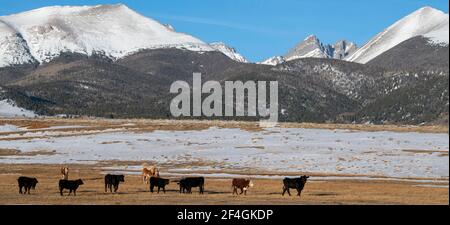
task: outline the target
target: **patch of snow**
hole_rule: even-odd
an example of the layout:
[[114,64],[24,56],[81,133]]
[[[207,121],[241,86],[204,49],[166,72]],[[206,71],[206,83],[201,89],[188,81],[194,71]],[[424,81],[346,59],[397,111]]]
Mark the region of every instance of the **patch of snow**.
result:
[[3,124],[5,125],[0,125],[0,133],[16,132],[20,131],[22,130],[18,127],[14,125],[8,124]]
[[262,62],[256,63],[259,64],[270,65],[274,66],[286,62],[285,58],[282,56],[276,56],[269,58]]
[[3,100],[0,100],[0,118],[5,117],[3,118],[23,117],[35,117],[38,115],[33,112],[34,111],[27,110],[17,106],[14,101],[13,101],[7,99]]
[[[274,127],[255,132],[236,129],[213,128],[197,131],[157,131],[146,133],[136,133],[122,129],[68,137],[60,136],[49,136],[53,132],[48,131],[31,135],[29,139],[7,140],[0,139],[0,148],[15,149],[25,152],[41,149],[55,150],[57,154],[42,156],[8,156],[0,159],[0,163],[89,163],[94,164],[99,161],[111,160],[132,161],[153,161],[163,164],[184,165],[199,162],[209,162],[206,166],[190,169],[190,171],[223,170],[243,171],[250,168],[257,171],[287,172],[333,174],[352,174],[362,176],[382,176],[404,178],[449,179],[449,166],[448,157],[441,154],[448,153],[449,145],[448,134],[379,132],[313,129],[285,128]],[[26,133],[20,137],[27,137]],[[32,137],[39,134],[39,138]]]

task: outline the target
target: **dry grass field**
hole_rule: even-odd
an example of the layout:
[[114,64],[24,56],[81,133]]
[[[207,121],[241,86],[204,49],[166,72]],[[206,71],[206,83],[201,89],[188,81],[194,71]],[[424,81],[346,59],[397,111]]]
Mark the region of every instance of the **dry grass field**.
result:
[[[91,129],[103,129],[123,127],[124,123],[129,128],[134,128],[140,131],[167,130],[195,130],[206,129],[213,126],[224,128],[238,128],[251,131],[262,129],[257,122],[233,121],[205,120],[161,120],[139,119],[92,119],[88,118],[68,119],[55,119],[51,118],[45,119],[4,119],[0,118],[0,125],[7,124],[11,124],[29,129],[44,129],[53,126],[73,125],[74,124],[87,126],[91,126]],[[277,123],[280,128],[301,128],[332,129],[346,129],[356,131],[382,131],[405,132],[448,133],[450,127],[442,125],[423,125],[419,126],[409,125],[392,125],[350,124],[327,124],[305,123]],[[77,128],[68,128],[68,130],[77,130]],[[85,130],[88,128],[82,128]]]
[[[135,175],[126,175],[125,183],[121,184],[118,194],[104,193],[103,171],[94,166],[82,165],[71,165],[71,179],[83,178],[85,184],[80,187],[76,196],[60,196],[58,192],[59,165],[20,165],[2,164],[0,168],[0,204],[133,204],[146,205],[169,204],[196,204],[200,205],[247,204],[251,205],[272,204],[284,205],[311,204],[434,204],[448,205],[449,201],[449,195],[448,188],[441,188],[427,187],[425,183],[389,181],[348,180],[308,181],[301,198],[294,196],[281,196],[281,180],[258,179],[254,180],[255,186],[249,191],[247,196],[231,196],[231,179],[206,179],[205,195],[200,195],[195,191],[190,195],[178,193],[178,187],[176,183],[170,183],[166,194],[153,194],[148,191],[148,186],[143,184],[139,176]],[[31,196],[18,194],[17,179],[21,175],[37,177],[39,181],[36,190],[32,190]],[[293,195],[295,190],[290,190]]]

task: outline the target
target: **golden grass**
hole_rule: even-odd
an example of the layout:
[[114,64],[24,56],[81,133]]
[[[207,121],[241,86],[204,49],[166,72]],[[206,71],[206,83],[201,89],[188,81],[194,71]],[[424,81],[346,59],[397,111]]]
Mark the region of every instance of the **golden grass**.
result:
[[[175,204],[179,205],[188,204],[214,205],[219,204],[247,204],[251,205],[272,204],[276,205],[305,204],[436,204],[447,205],[449,201],[448,188],[441,188],[419,187],[413,182],[375,181],[351,180],[319,181],[308,181],[301,198],[294,196],[281,196],[282,180],[268,180],[262,179],[254,180],[255,186],[249,191],[247,196],[231,196],[231,179],[206,179],[205,195],[199,195],[196,191],[191,195],[179,194],[177,185],[173,183],[169,184],[166,194],[149,193],[147,185],[142,184],[140,177],[135,175],[126,175],[125,183],[120,186],[118,194],[104,193],[104,185],[102,179],[104,175],[101,170],[94,166],[82,165],[70,165],[70,179],[82,178],[86,184],[79,188],[77,196],[59,196],[57,185],[59,178],[60,165],[22,165],[0,164],[0,204],[152,204]],[[16,178],[21,175],[38,177],[39,183],[32,194],[23,196],[18,193]],[[292,195],[296,192],[291,190]]]
[[[11,124],[22,127],[26,127],[29,129],[38,129],[47,128],[51,126],[70,125],[77,125],[92,126],[92,128],[81,128],[84,129],[102,129],[126,127],[127,128],[134,128],[138,131],[144,132],[158,130],[200,130],[207,129],[214,126],[222,128],[237,128],[249,131],[260,131],[264,128],[259,127],[259,122],[233,121],[207,120],[163,120],[141,119],[92,119],[88,118],[66,119],[59,119],[49,118],[41,119],[0,119],[0,125],[7,124]],[[408,132],[439,133],[448,133],[449,129],[448,125],[382,125],[356,124],[327,124],[305,123],[279,123],[278,126],[285,128],[305,128],[328,129],[345,129],[353,131],[372,131],[370,132],[381,131]],[[76,130],[79,128],[72,128]]]

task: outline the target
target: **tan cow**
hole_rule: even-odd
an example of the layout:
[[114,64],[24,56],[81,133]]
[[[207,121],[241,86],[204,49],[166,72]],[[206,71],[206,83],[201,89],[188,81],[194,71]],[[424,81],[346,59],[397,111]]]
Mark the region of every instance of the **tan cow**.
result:
[[68,180],[69,170],[70,169],[66,166],[62,166],[64,167],[61,167],[61,179],[64,180]]
[[145,164],[144,163],[142,170],[142,175],[143,183],[148,184],[151,177],[159,177],[159,169],[155,166],[148,166]]

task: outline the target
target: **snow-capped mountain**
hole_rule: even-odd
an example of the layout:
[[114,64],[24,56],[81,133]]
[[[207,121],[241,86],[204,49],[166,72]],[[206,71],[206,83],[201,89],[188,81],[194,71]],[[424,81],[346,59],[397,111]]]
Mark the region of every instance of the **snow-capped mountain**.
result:
[[269,58],[262,62],[257,63],[257,64],[272,65],[276,65],[286,62],[285,58],[282,56],[276,56]]
[[163,25],[156,21],[141,15],[121,4],[115,5],[81,6],[60,6],[46,7],[17,14],[0,17],[0,51],[7,51],[0,56],[0,66],[29,62],[35,60],[41,63],[46,62],[60,55],[61,52],[72,52],[90,55],[100,53],[115,60],[143,49],[170,48],[177,48],[195,51],[214,51],[209,45],[196,38],[186,34],[174,32],[172,27]]
[[361,63],[366,63],[388,50],[394,47],[404,41],[417,36],[423,36],[429,38],[431,43],[448,45],[449,41],[449,15],[439,10],[429,7],[423,7],[398,21],[374,37],[366,44],[350,56],[345,59],[349,61]]
[[237,52],[234,48],[228,46],[224,43],[222,42],[213,42],[215,43],[210,43],[210,46],[214,49],[220,52],[221,52],[231,59],[237,61],[237,62],[248,63],[248,60],[238,53]]

